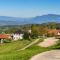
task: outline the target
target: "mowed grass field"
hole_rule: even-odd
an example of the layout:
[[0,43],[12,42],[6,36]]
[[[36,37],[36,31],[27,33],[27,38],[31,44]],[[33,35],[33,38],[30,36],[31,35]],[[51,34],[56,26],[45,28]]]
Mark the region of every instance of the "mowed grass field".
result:
[[[29,60],[32,56],[42,52],[50,50],[50,48],[43,48],[36,45],[37,44],[30,46],[32,47],[30,47],[26,49],[21,51],[21,50],[20,49],[24,47],[30,43],[32,42],[28,40],[23,40],[21,41],[17,41],[9,43],[8,43],[1,45],[0,46],[0,60]],[[19,49],[20,51],[18,51]]]

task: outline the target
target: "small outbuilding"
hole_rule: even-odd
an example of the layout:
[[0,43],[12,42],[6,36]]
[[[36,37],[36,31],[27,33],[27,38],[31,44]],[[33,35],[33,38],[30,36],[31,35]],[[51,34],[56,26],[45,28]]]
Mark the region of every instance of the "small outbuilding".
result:
[[9,39],[10,38],[10,34],[0,34],[0,43],[3,43],[4,38],[5,39]]

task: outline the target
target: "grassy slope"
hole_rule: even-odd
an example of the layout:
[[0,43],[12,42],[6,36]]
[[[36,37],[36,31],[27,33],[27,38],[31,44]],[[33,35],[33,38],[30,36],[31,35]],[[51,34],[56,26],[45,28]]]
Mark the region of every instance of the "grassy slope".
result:
[[18,41],[10,43],[8,43],[4,45],[0,46],[0,60],[29,60],[29,58],[36,54],[41,53],[39,52],[43,52],[51,49],[48,48],[45,48],[39,47],[35,45],[32,46],[25,50],[21,51],[16,51],[19,49],[25,46],[31,42],[27,40],[22,40],[24,41]]

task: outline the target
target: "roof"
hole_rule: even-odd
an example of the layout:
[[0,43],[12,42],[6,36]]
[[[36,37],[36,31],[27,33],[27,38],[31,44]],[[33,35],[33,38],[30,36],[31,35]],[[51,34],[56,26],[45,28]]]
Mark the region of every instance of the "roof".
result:
[[49,28],[48,33],[56,33],[58,31],[55,29],[50,29]]
[[8,34],[0,34],[0,39],[5,39],[9,38],[10,35]]
[[21,30],[16,30],[16,31],[12,33],[16,34],[20,34],[24,32]]
[[60,34],[60,30],[58,29],[50,29],[49,28],[48,33],[51,33],[58,34],[59,31]]

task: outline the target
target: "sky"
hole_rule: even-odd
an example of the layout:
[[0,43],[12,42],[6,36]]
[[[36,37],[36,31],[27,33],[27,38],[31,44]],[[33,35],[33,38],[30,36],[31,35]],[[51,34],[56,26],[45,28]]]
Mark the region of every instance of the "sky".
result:
[[60,0],[0,0],[0,16],[6,16],[19,17],[32,17],[39,16],[47,14],[59,14],[60,16]]

